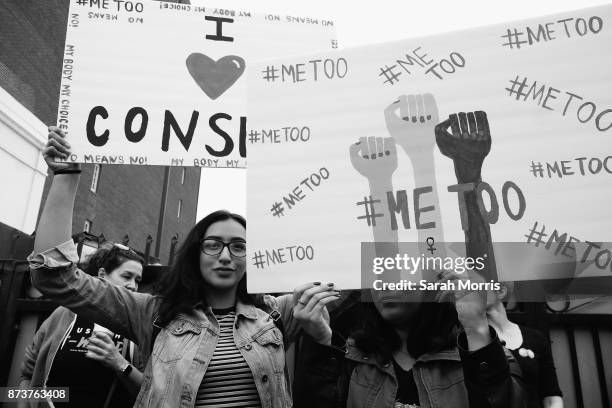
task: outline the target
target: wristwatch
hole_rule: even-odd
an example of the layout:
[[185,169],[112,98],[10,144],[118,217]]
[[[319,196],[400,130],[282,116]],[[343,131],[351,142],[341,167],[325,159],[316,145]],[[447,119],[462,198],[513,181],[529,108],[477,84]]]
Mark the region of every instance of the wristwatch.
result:
[[128,364],[119,372],[119,376],[127,378],[131,372],[133,368],[133,367],[130,363],[126,363]]

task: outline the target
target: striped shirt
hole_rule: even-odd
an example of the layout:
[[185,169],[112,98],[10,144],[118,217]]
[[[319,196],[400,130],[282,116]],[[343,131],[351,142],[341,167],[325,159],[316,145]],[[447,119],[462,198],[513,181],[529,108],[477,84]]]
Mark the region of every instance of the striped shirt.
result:
[[220,327],[220,332],[218,342],[196,397],[195,407],[220,407],[261,408],[261,403],[251,370],[235,344],[233,337],[233,328],[236,317],[235,310],[231,309],[212,309]]

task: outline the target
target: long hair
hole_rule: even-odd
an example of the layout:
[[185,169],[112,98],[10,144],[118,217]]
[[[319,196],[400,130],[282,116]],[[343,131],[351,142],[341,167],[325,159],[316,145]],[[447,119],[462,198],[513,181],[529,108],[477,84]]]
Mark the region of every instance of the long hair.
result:
[[90,257],[84,270],[88,274],[92,276],[97,276],[100,268],[104,268],[107,274],[111,274],[117,268],[127,261],[132,260],[137,262],[144,266],[144,259],[134,251],[128,247],[110,243],[105,243]]
[[[458,323],[458,317],[453,303],[447,302],[439,303],[427,298],[428,301],[421,302],[414,317],[406,324],[409,325],[407,344],[407,350],[414,359],[426,353],[433,353],[455,347]],[[364,308],[364,313],[361,327],[354,331],[351,336],[355,341],[355,345],[365,353],[376,355],[382,363],[392,361],[394,351],[400,348],[401,342],[399,336],[390,324],[385,321],[376,308],[374,302],[367,302]]]
[[[236,221],[246,229],[246,221],[244,217],[224,210],[220,210],[211,213],[198,222],[188,234],[178,250],[176,259],[169,272],[161,277],[156,286],[156,291],[162,298],[158,314],[158,322],[161,326],[165,326],[180,313],[191,311],[196,303],[201,302],[206,306],[205,290],[207,285],[200,270],[200,241],[210,226],[218,221],[232,220]],[[259,296],[253,296],[248,294],[246,286],[246,273],[238,284],[237,296],[243,303],[252,304],[259,306],[263,305],[263,298]]]

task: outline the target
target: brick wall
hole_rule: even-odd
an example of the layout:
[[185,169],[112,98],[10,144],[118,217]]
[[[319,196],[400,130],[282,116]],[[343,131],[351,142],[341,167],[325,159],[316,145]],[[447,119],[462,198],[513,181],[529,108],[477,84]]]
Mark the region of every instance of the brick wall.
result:
[[[161,166],[136,166],[102,165],[96,194],[90,190],[94,165],[83,165],[83,170],[77,192],[72,227],[73,234],[82,231],[86,219],[92,222],[91,233],[95,235],[104,234],[105,238],[114,242],[122,242],[125,235],[129,235],[129,245],[144,253],[147,235],[151,235],[154,240],[151,246],[151,255],[155,255],[155,251],[162,197],[165,168]],[[177,233],[180,242],[196,222],[197,201],[200,179],[200,168],[186,168],[185,184],[181,184],[181,175],[182,167],[170,168],[170,173],[163,232],[160,242],[160,263],[168,264],[172,237]],[[51,177],[48,177],[44,188],[41,212],[50,186]],[[178,200],[182,200],[181,218],[177,217]]]
[[[0,85],[43,122],[47,124],[56,124],[63,53],[69,4],[69,0],[46,0],[42,1],[2,0],[0,6]],[[150,235],[156,240],[164,177],[164,167],[103,166],[97,193],[90,192],[93,165],[84,165],[75,206],[73,225],[73,233],[82,231],[86,219],[93,221],[91,232],[97,235],[103,232],[107,239],[121,242],[126,232],[130,239],[130,245],[144,252],[146,236]],[[200,169],[188,169],[187,183],[180,186],[180,168],[171,169],[171,177],[160,255],[162,263],[167,262],[170,248],[170,240],[175,233],[183,238],[195,222]],[[181,218],[176,218],[176,208],[179,198],[183,203]],[[50,184],[49,177],[44,186],[42,209]],[[187,0],[174,2],[190,4]]]
[[65,0],[26,1],[18,0],[1,0],[0,5],[0,73],[0,85],[42,121],[50,124],[56,122],[62,62],[69,2]]
[[[179,245],[196,222],[197,206],[200,178],[200,168],[186,167],[185,182],[181,185],[181,177],[182,167],[171,167],[170,169],[168,190],[165,219],[161,243],[160,259],[167,260],[169,256],[171,238],[178,233]],[[177,217],[178,200],[182,200],[181,216]]]

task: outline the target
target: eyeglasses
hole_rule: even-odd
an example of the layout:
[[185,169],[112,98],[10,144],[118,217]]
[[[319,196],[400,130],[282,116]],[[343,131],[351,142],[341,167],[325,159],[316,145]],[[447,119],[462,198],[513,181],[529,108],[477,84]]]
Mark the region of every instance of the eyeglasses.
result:
[[200,241],[200,248],[202,252],[208,255],[215,256],[220,254],[227,245],[229,251],[232,256],[241,258],[246,256],[246,242],[242,241],[234,241],[227,243],[217,239],[211,238],[207,238]]

